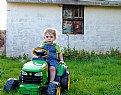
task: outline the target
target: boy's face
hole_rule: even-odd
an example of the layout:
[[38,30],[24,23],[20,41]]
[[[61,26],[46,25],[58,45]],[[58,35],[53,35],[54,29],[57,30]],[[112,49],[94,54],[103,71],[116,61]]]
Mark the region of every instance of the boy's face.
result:
[[53,43],[53,42],[55,39],[54,35],[51,33],[46,33],[45,37],[44,37],[47,43],[49,44]]

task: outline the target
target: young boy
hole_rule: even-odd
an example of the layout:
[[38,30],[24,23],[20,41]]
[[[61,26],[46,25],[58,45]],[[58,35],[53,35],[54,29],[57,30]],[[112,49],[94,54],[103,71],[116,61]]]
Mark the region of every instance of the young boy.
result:
[[42,42],[41,47],[42,47],[48,50],[49,52],[49,56],[46,57],[46,61],[49,63],[50,77],[50,82],[54,81],[56,72],[57,64],[58,64],[58,60],[57,59],[61,60],[60,61],[59,63],[63,63],[64,65],[63,57],[59,44],[55,43],[54,42],[57,36],[56,35],[56,30],[53,28],[46,28],[44,31],[44,38],[45,40],[46,41]]

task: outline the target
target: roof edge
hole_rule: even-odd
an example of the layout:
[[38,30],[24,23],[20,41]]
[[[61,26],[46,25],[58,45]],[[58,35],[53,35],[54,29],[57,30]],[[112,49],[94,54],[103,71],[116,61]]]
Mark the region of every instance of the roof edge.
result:
[[121,6],[121,2],[117,1],[102,1],[96,0],[98,1],[87,0],[89,1],[85,0],[67,0],[69,1],[65,0],[5,0],[9,3],[16,3],[14,2],[18,3],[16,2],[21,3],[43,3],[56,4],[64,4],[77,5],[86,5],[99,6]]

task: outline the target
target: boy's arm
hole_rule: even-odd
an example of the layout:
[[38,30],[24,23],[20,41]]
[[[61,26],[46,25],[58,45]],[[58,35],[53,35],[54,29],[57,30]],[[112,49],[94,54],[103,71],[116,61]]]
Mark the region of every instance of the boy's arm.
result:
[[59,44],[56,44],[57,53],[56,51],[57,55],[57,56],[60,61],[59,63],[63,63],[64,65],[64,59],[63,58],[62,51]]
[[60,54],[59,52],[58,57],[60,61],[59,63],[65,64],[64,63],[63,56],[61,52]]

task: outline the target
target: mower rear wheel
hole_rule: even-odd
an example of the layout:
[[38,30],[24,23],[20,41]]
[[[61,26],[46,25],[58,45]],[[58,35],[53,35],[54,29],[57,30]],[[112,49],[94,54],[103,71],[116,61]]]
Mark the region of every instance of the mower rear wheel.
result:
[[60,95],[61,91],[60,90],[60,83],[58,82],[52,82],[50,83],[49,83],[47,91],[47,95]]
[[70,88],[70,75],[69,71],[65,71],[67,72],[63,75],[65,76],[62,76],[61,81],[61,85],[62,91],[69,90]]

